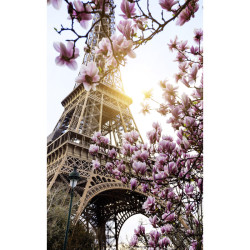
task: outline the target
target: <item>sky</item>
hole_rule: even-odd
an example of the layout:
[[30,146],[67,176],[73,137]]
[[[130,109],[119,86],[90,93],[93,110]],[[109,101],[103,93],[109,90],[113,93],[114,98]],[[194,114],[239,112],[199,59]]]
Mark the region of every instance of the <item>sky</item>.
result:
[[[47,6],[46,1],[25,0],[27,1],[2,1],[1,6],[2,12],[0,16],[1,28],[1,90],[0,94],[1,120],[0,126],[1,136],[1,162],[2,176],[0,184],[2,205],[0,211],[2,215],[1,248],[8,250],[16,249],[37,250],[46,249],[46,136],[50,133],[61,114],[60,102],[73,87],[73,82],[76,72],[67,78],[67,83],[63,84],[63,78],[57,76],[65,72],[64,78],[71,72],[65,68],[53,68],[52,63],[56,54],[49,59],[48,46],[48,16],[56,18],[58,13]],[[204,0],[204,44],[205,60],[204,64],[205,102],[205,135],[204,146],[205,150],[204,211],[204,245],[205,249],[222,250],[248,249],[249,243],[249,177],[250,173],[248,160],[250,135],[249,130],[249,65],[250,51],[247,47],[250,43],[249,28],[249,14],[250,2],[245,0],[239,2],[231,1]],[[50,91],[49,87],[53,86],[45,76],[52,76],[52,82],[59,85]],[[166,34],[161,44],[166,44],[171,36]],[[152,121],[145,118],[143,126],[150,125]],[[166,60],[172,56],[167,51],[163,53]],[[54,115],[49,113],[53,109],[59,110]],[[168,77],[165,72],[162,77]],[[47,125],[49,119],[52,125]],[[54,91],[56,96],[51,97]],[[164,69],[170,67],[169,63]]]
[[[125,93],[133,99],[133,103],[130,107],[132,113],[139,130],[144,140],[147,141],[146,132],[152,129],[152,123],[157,121],[161,124],[164,134],[170,134],[174,137],[174,132],[170,125],[166,123],[166,118],[154,111],[147,115],[141,114],[141,102],[143,102],[143,91],[153,89],[153,98],[158,101],[161,100],[162,93],[158,84],[160,80],[168,79],[170,83],[175,84],[173,75],[178,72],[178,64],[174,62],[175,54],[170,52],[167,44],[177,35],[180,40],[187,40],[193,43],[194,29],[199,29],[203,27],[202,12],[202,1],[199,10],[195,15],[197,17],[181,27],[174,24],[175,22],[167,26],[164,31],[157,35],[145,45],[134,51],[137,54],[135,59],[129,58],[125,67],[121,67],[121,75],[125,91]],[[60,29],[60,22],[66,24],[67,13],[63,7],[58,11],[51,6],[47,9],[47,99],[47,134],[51,133],[59,118],[63,111],[63,107],[61,106],[61,102],[73,88],[75,83],[74,80],[78,73],[80,64],[84,54],[81,46],[84,42],[77,44],[80,50],[80,56],[78,59],[78,69],[73,71],[66,67],[58,67],[54,61],[58,53],[53,47],[53,42],[57,41],[64,42],[64,38],[69,38],[71,34],[59,35],[55,32],[54,28]],[[146,225],[147,231],[154,229],[149,224],[148,219],[144,216],[136,215],[127,220],[121,230],[119,240],[125,242],[132,237],[134,231],[130,228],[135,228],[139,225],[139,220],[143,220]],[[152,4],[151,13],[159,18],[160,13],[162,9],[158,3]],[[123,19],[118,15],[121,14],[119,8],[121,0],[115,1],[117,5],[116,12],[116,23]],[[181,83],[179,87],[180,93],[184,92],[186,89]],[[158,107],[154,103],[152,107]]]

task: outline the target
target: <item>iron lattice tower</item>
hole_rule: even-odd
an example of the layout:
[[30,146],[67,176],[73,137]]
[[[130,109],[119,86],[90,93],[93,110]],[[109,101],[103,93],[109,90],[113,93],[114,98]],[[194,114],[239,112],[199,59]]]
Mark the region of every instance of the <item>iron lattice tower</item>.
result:
[[[96,91],[85,91],[83,84],[75,85],[73,90],[62,102],[64,110],[59,120],[52,133],[48,136],[47,151],[47,168],[48,194],[58,181],[69,185],[68,175],[76,165],[81,178],[75,189],[75,194],[79,200],[78,210],[74,216],[75,223],[79,221],[92,226],[96,233],[99,244],[99,249],[118,249],[118,241],[119,233],[124,222],[131,216],[138,213],[143,213],[142,204],[146,199],[145,195],[139,189],[132,192],[128,186],[115,179],[105,171],[106,158],[104,154],[100,152],[98,156],[101,166],[100,170],[94,170],[91,163],[93,159],[88,150],[93,133],[97,131],[101,131],[103,135],[109,136],[110,140],[109,148],[115,148],[119,153],[119,148],[122,144],[122,134],[134,130],[139,132],[129,107],[133,100],[124,93],[119,68],[115,73],[105,79],[97,86]],[[94,48],[103,37],[110,36],[115,33],[115,22],[114,11],[110,7],[110,19],[106,18],[96,24],[93,30],[89,34],[87,42],[90,48],[90,50],[84,54],[83,65],[94,60],[98,65],[105,63],[103,58],[94,54]],[[97,13],[92,21],[95,22],[100,18]],[[112,0],[109,3],[113,4]]]

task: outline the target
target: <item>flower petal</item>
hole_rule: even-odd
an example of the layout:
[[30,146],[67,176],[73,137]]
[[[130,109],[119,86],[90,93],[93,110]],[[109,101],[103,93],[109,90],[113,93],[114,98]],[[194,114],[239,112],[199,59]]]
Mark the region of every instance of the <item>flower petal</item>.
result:
[[53,47],[54,47],[56,51],[60,53],[61,52],[60,47],[60,42],[55,42],[53,43]]
[[64,65],[65,61],[59,56],[55,58],[55,63],[59,66],[60,66]]
[[54,8],[58,10],[58,8],[59,10],[62,4],[62,0],[52,0],[52,4]]
[[77,64],[75,60],[70,60],[70,62],[66,62],[66,64],[70,69],[75,70],[77,69]]
[[86,91],[90,91],[92,86],[86,82],[83,82],[83,85]]

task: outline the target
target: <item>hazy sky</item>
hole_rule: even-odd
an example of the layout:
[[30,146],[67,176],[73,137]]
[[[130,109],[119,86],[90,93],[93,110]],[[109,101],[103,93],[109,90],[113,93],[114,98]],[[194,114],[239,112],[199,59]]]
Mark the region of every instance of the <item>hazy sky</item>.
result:
[[[170,52],[167,45],[176,35],[181,39],[193,42],[194,28],[202,28],[202,5],[196,14],[196,18],[181,27],[177,26],[173,23],[167,26],[164,31],[154,37],[154,39],[135,51],[136,55],[135,59],[128,58],[128,62],[126,66],[121,68],[121,72],[125,91],[133,100],[133,104],[130,107],[136,123],[144,140],[146,139],[146,132],[152,128],[152,122],[159,121],[163,128],[163,134],[173,134],[172,128],[166,124],[166,119],[154,111],[149,115],[144,116],[140,112],[141,108],[140,104],[143,100],[142,90],[154,89],[154,97],[158,102],[161,98],[161,92],[157,82],[168,78],[170,83],[174,83],[173,75],[178,71],[178,64],[174,61],[176,55]],[[56,66],[54,60],[58,53],[53,47],[53,41],[59,41],[64,42],[64,38],[69,38],[70,36],[59,35],[55,32],[54,27],[60,29],[60,23],[67,24],[66,16],[67,17],[66,9],[62,8],[58,11],[50,6],[47,11],[47,94],[47,134],[51,133],[59,118],[63,111],[63,107],[61,105],[61,101],[67,96],[74,86],[74,80],[78,73],[80,64],[84,55],[81,43],[77,44],[80,50],[80,56],[78,59],[78,69],[73,71],[66,67],[60,67]],[[130,239],[133,234],[133,228],[137,227],[139,218],[140,220],[144,216],[133,216],[123,226],[119,239],[126,242],[126,238]],[[161,9],[157,1],[151,1],[156,3],[152,7],[152,13],[159,16]],[[119,8],[121,0],[115,1],[117,5],[116,12],[116,22],[122,19],[119,16],[120,12]],[[181,84],[180,92],[186,91]]]

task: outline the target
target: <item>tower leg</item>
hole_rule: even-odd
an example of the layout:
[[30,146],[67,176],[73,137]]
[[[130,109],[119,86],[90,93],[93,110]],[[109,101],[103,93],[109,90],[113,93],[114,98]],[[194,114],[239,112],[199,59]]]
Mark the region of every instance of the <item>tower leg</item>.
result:
[[114,219],[115,225],[115,236],[116,246],[116,250],[118,250],[118,244],[119,236],[117,232],[118,225],[117,218],[117,217],[116,214]]
[[98,236],[99,250],[106,250],[106,242],[105,227],[105,223],[103,224],[100,226],[99,225],[98,232]]

